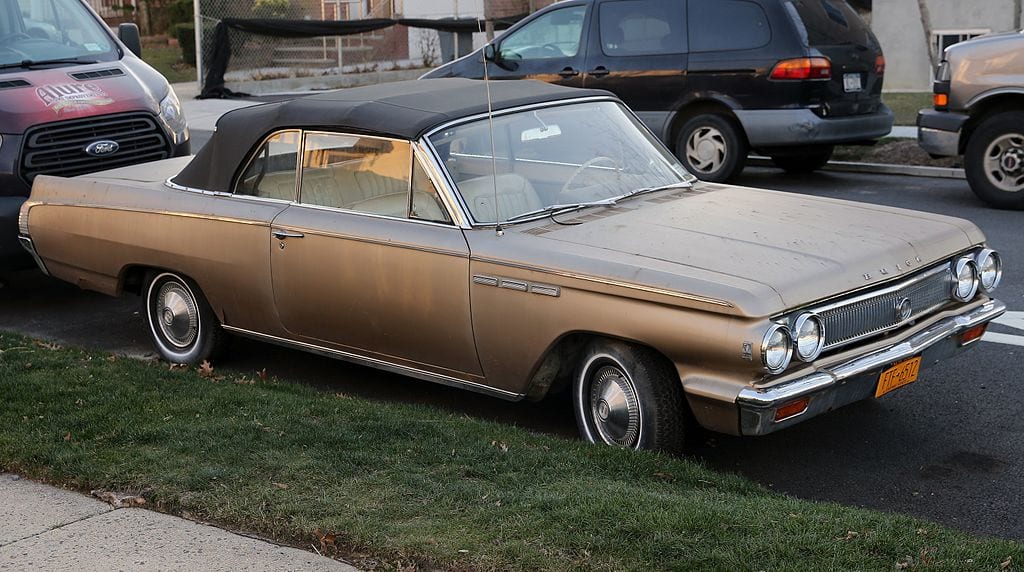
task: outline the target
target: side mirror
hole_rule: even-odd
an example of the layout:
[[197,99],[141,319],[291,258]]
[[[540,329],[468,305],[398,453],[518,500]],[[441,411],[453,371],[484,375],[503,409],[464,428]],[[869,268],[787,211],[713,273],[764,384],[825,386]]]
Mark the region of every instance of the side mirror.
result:
[[142,49],[140,33],[137,25],[133,23],[123,23],[118,25],[118,38],[132,53],[141,58],[142,56]]
[[485,62],[491,62],[508,71],[514,71],[518,66],[518,65],[503,58],[499,48],[492,43],[490,43],[484,46],[483,55]]

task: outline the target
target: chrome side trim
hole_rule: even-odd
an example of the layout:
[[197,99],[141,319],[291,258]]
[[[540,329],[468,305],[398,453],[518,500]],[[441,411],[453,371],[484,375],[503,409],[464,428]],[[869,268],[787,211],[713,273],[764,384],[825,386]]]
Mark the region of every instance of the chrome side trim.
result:
[[261,333],[231,326],[223,325],[224,329],[232,333],[275,344],[353,363],[448,386],[456,387],[513,401],[524,399],[525,395],[491,387],[483,384],[468,381],[374,358],[312,344]]
[[37,265],[44,275],[50,276],[50,274],[42,260],[37,253],[30,237],[23,235],[19,235],[18,238],[21,245],[32,257]]
[[728,301],[692,294],[604,278],[558,270],[544,267],[528,265],[488,258],[471,256],[471,261],[493,264],[507,267],[539,272],[584,281],[623,288],[694,301],[724,307],[731,308],[735,306]]
[[[437,254],[465,258],[469,257],[466,252],[427,247],[416,244],[399,242],[394,240],[371,238],[363,236],[350,235],[325,231],[321,229],[295,225],[277,225],[281,228],[285,228],[301,232],[306,236],[318,236],[391,247]],[[426,221],[411,221],[407,219],[392,219],[388,217],[381,217],[390,220],[402,220],[408,222],[418,222],[428,224],[433,224]],[[439,225],[454,231],[461,232],[452,225]],[[306,208],[305,204],[296,206]]]
[[[769,387],[746,387],[739,392],[736,401],[741,410],[758,420],[754,425],[742,427],[744,434],[763,434],[774,430],[774,410],[790,400],[809,395],[825,395],[828,391],[838,390],[847,382],[858,376],[868,374],[890,364],[919,355],[930,347],[980,324],[987,323],[1006,312],[1006,305],[997,300],[990,300],[965,312],[938,321],[927,328],[893,345],[849,360],[836,366]],[[787,423],[790,419],[784,419],[778,423]]]
[[204,220],[210,220],[249,225],[269,227],[267,223],[259,221],[214,215],[207,215],[177,211],[172,211],[156,209],[146,209],[85,203],[78,203],[74,204],[68,203],[46,202],[44,206],[53,207],[84,208],[89,209],[97,209],[122,212],[128,212],[144,214],[156,214]]

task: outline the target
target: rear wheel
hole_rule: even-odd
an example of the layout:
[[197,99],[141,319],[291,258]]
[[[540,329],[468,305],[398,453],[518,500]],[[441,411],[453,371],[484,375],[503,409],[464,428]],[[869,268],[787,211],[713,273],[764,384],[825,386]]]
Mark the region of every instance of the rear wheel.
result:
[[972,190],[981,199],[993,207],[1024,210],[1024,112],[1006,112],[990,117],[979,126],[970,137],[965,153],[965,173]]
[[787,172],[797,174],[806,174],[820,169],[825,166],[830,159],[834,150],[834,146],[822,146],[808,149],[804,151],[796,153],[789,153],[781,155],[770,155],[774,164]]
[[195,365],[212,358],[222,349],[226,340],[226,334],[221,328],[215,315],[195,283],[190,279],[171,272],[152,272],[147,277],[144,290],[144,310],[155,345],[161,357],[168,362]]
[[575,378],[573,397],[576,417],[581,436],[584,440],[622,448],[658,450],[673,453],[683,453],[695,429],[678,376],[663,357],[648,348],[611,340],[596,340],[587,348]]
[[677,138],[675,153],[689,171],[702,180],[716,182],[724,182],[738,175],[745,165],[748,150],[748,146],[740,128],[730,119],[724,116],[715,114],[702,114],[691,118],[684,123]]

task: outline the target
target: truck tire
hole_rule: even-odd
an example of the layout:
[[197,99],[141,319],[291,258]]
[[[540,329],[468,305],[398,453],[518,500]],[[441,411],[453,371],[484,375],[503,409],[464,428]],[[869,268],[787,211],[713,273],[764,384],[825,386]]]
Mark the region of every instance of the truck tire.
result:
[[966,177],[973,192],[983,201],[995,208],[1024,210],[1024,112],[1003,112],[990,117],[983,121],[969,137],[964,159]]
[[802,152],[789,154],[777,155],[770,155],[774,164],[788,173],[799,174],[806,174],[820,169],[825,166],[833,154],[834,146],[828,145],[808,148]]
[[730,119],[722,115],[706,113],[692,117],[683,124],[676,141],[675,153],[688,171],[702,180],[713,182],[724,182],[730,180],[741,172],[746,162],[748,147],[745,137],[740,128]]

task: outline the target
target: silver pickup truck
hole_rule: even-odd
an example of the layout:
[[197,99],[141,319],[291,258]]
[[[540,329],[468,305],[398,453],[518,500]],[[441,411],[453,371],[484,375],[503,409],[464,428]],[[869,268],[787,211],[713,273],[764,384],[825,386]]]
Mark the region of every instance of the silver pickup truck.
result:
[[981,37],[950,46],[936,69],[933,91],[934,109],[921,109],[917,120],[919,145],[932,156],[951,156],[964,155],[964,166],[969,184],[979,198],[997,208],[1024,209],[1024,33],[1012,32]]

